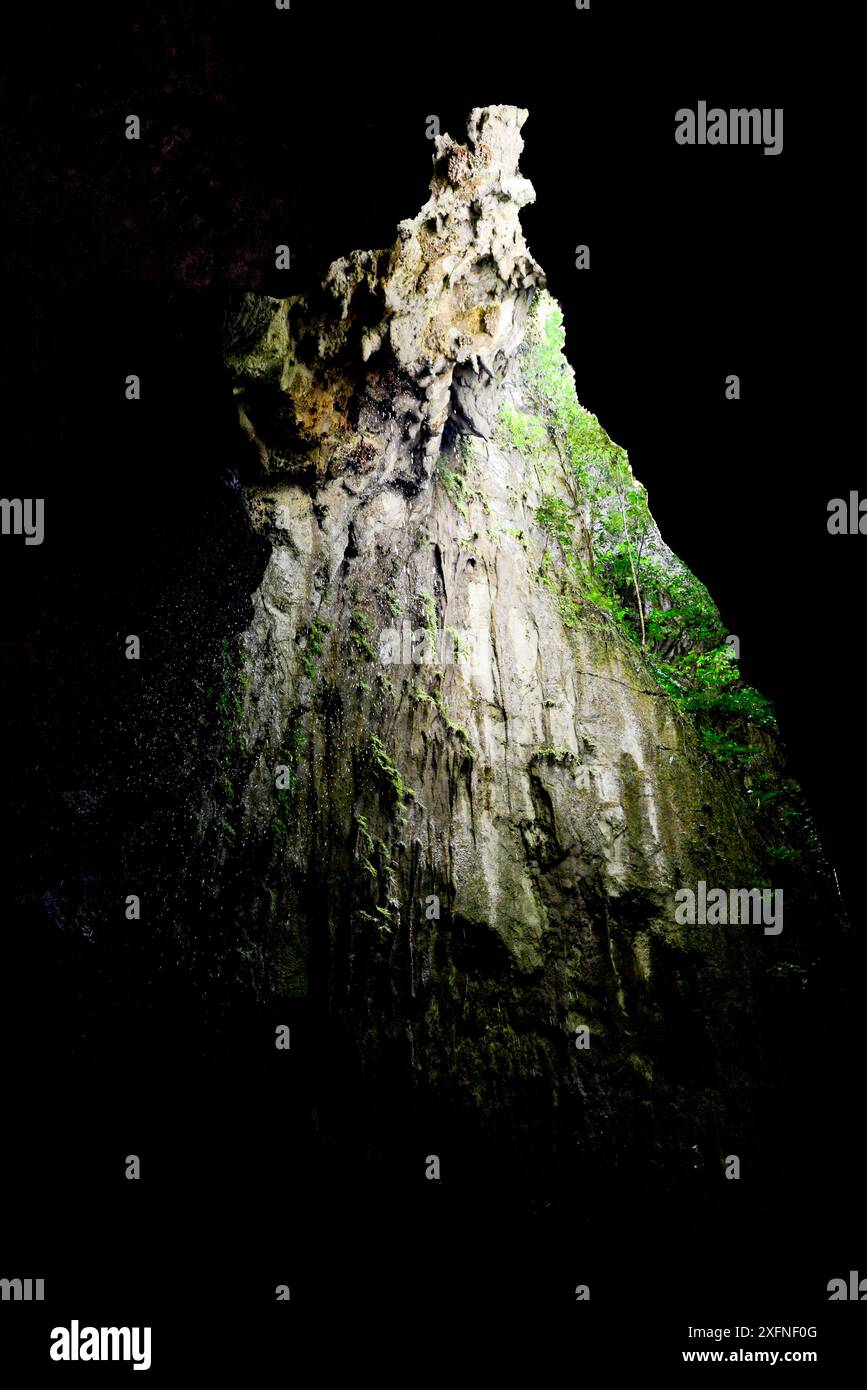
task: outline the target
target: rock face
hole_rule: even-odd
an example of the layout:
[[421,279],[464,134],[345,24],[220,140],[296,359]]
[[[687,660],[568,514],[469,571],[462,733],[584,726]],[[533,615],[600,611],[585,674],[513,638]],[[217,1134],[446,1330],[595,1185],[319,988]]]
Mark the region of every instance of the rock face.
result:
[[[591,598],[571,608],[550,578],[551,539],[538,517],[546,496],[568,497],[553,433],[528,447],[536,366],[554,310],[517,218],[534,191],[518,171],[524,111],[499,106],[471,112],[465,144],[438,137],[430,200],[385,252],[356,252],[330,266],[318,296],[278,300],[246,295],[226,319],[226,359],[249,447],[243,484],[253,525],[270,549],[250,626],[225,653],[221,767],[199,827],[199,847],[235,894],[238,940],[260,998],[309,1001],[349,1041],[363,1074],[546,1148],[608,1156],[639,1146],[654,1161],[714,1169],[750,1130],[749,1084],[762,1060],[761,1010],[776,982],[801,969],[808,926],[836,910],[827,876],[799,853],[771,856],[769,823],[756,808],[757,776],[785,785],[781,751],[767,728],[745,733],[753,758],[748,772],[710,756],[695,718],[660,685],[646,651]],[[785,874],[785,927],[678,924],[674,894],[683,887],[778,887]],[[662,567],[678,564],[653,527],[648,544]]]
[[[415,219],[401,222],[394,246],[382,252],[356,252],[331,264],[316,304],[301,296],[283,301],[249,297],[232,323],[228,360],[244,393],[241,421],[257,448],[262,473],[270,477],[312,473],[318,480],[362,471],[377,461],[379,482],[419,484],[428,480],[450,412],[481,434],[497,406],[495,388],[520,342],[533,289],[544,284],[544,276],[528,252],[518,220],[519,209],[534,199],[533,187],[517,172],[526,113],[510,107],[493,107],[472,112],[465,146],[438,135],[430,199]],[[390,473],[381,473],[382,456],[388,455]]]

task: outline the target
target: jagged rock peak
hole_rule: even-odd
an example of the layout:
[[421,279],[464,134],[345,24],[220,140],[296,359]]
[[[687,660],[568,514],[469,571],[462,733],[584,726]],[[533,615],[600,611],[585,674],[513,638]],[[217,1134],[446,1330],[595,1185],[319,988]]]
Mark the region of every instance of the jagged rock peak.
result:
[[[445,135],[436,136],[431,196],[416,217],[400,222],[394,244],[384,251],[354,251],[330,265],[318,294],[280,300],[250,295],[228,317],[227,361],[235,374],[243,427],[256,445],[264,474],[296,473],[312,465],[319,476],[367,461],[391,432],[381,428],[388,419],[400,420],[402,440],[415,451],[422,476],[428,475],[450,412],[472,431],[489,438],[497,384],[520,343],[533,293],[545,283],[543,273],[529,252],[519,221],[520,209],[535,198],[532,186],[518,171],[526,111],[503,105],[474,109],[468,119],[466,144]],[[263,429],[244,397],[249,386],[275,385],[285,398],[262,411]]]
[[387,337],[396,360],[413,375],[445,372],[449,365],[479,358],[491,360],[493,349],[505,340],[512,321],[507,311],[518,291],[544,283],[543,274],[529,252],[519,223],[519,209],[536,198],[531,184],[518,173],[518,160],[524,144],[519,133],[528,113],[509,106],[475,108],[468,121],[468,144],[459,144],[446,134],[437,137],[430,199],[415,218],[400,223],[395,246],[378,256],[358,253],[333,263],[325,280],[346,318],[357,286],[372,275],[382,285],[383,319],[363,334],[362,351],[365,361]]

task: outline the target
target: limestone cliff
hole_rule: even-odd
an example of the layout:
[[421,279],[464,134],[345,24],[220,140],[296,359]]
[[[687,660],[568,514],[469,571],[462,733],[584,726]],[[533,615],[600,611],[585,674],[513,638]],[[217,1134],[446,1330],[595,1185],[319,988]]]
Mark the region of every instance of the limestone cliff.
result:
[[[701,698],[679,699],[672,657],[708,657],[702,633],[643,631],[675,607],[685,573],[649,519],[634,522],[656,581],[656,601],[634,596],[624,561],[634,561],[627,525],[614,545],[619,503],[636,503],[641,491],[592,416],[580,410],[555,331],[559,315],[521,233],[518,211],[535,196],[518,168],[525,111],[492,106],[471,113],[465,142],[437,138],[430,200],[384,251],[356,251],[329,267],[318,293],[279,300],[246,294],[226,317],[226,361],[248,450],[242,482],[252,524],[268,549],[250,626],[224,648],[213,754],[219,771],[205,797],[188,878],[214,877],[235,903],[235,941],[247,987],[263,1000],[311,1000],[358,1058],[360,1074],[473,1116],[488,1129],[532,1132],[532,1144],[612,1155],[636,1145],[670,1165],[715,1167],[750,1130],[751,1086],[768,1045],[760,1029],[768,997],[803,972],[812,925],[836,914],[834,890],[786,772],[770,715],[732,704],[730,725],[710,725]],[[727,889],[785,885],[785,927],[777,936],[756,925],[678,925],[674,893],[699,882]],[[592,447],[572,468],[562,415],[543,409],[546,371]],[[604,550],[611,586],[591,576]]]

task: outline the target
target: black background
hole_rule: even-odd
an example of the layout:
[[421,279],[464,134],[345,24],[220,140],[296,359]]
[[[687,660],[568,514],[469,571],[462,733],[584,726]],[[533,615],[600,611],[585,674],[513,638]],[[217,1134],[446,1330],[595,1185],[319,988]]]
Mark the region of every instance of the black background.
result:
[[[2,135],[9,214],[4,242],[4,496],[46,498],[45,545],[2,539],[8,886],[46,851],[27,779],[42,778],[49,802],[85,758],[104,759],[105,651],[122,633],[166,627],[170,641],[196,640],[197,598],[249,557],[207,553],[236,436],[219,364],[219,318],[227,289],[290,293],[354,247],[384,246],[425,201],[432,150],[424,126],[431,113],[458,139],[470,107],[505,101],[529,108],[522,168],[537,192],[521,223],[563,311],[579,397],[629,453],[665,539],[708,585],[741,645],[743,675],[770,697],[856,926],[861,922],[860,718],[858,538],[827,535],[827,502],[863,485],[863,461],[843,422],[854,377],[838,339],[848,300],[849,229],[832,171],[845,94],[831,93],[815,35],[784,5],[730,5],[699,17],[694,7],[548,4],[531,7],[294,5],[286,14],[259,4],[124,5],[105,17],[43,10],[7,49]],[[641,1209],[641,1187],[614,1183],[609,1240],[589,1233],[593,1191],[534,1221],[512,1210],[493,1154],[455,1154],[442,1183],[411,1192],[402,1151],[371,1175],[351,1151],[306,1153],[282,1122],[278,1066],[251,1079],[244,1066],[273,1021],[251,1018],[238,1057],[199,1063],[194,1021],[152,1020],[146,1048],[108,1007],[96,1021],[75,1000],[83,968],[68,945],[30,937],[11,908],[3,996],[7,1111],[1,1276],[47,1274],[50,1306],[3,1305],[3,1333],[25,1358],[41,1357],[54,1322],[154,1323],[155,1374],[178,1375],[202,1358],[291,1361],[292,1347],[323,1313],[334,1331],[318,1346],[324,1362],[341,1351],[338,1330],[364,1311],[349,1347],[367,1366],[399,1339],[404,1308],[422,1340],[457,1342],[472,1327],[477,1349],[513,1342],[576,1337],[584,1350],[678,1360],[687,1325],[822,1324],[821,1359],[841,1355],[860,1308],[826,1302],[826,1281],[867,1263],[857,1192],[858,1031],[816,1037],[809,1019],[794,1020],[791,1064],[804,1070],[803,1112],[787,1116],[788,1167],[774,1192],[703,1215],[683,1196],[678,1223]],[[785,108],[784,149],[677,147],[673,112],[697,104]],[[180,618],[161,604],[186,573],[191,601]],[[290,1054],[302,1091],[317,1071],[302,1044]],[[124,1180],[125,1154],[143,1154],[144,1181]],[[128,372],[145,384],[138,406],[122,399]],[[291,246],[292,271],[273,270],[274,246]],[[44,730],[64,691],[62,738]],[[142,118],[141,142],[122,137],[127,114]],[[574,270],[575,245],[587,243],[592,269]],[[92,1039],[84,1070],[70,1031]],[[741,401],[724,398],[728,374],[740,375]],[[577,1282],[592,1284],[591,1305],[573,1302]],[[280,1282],[292,1286],[291,1304],[271,1302]],[[226,631],[245,618],[226,609]]]

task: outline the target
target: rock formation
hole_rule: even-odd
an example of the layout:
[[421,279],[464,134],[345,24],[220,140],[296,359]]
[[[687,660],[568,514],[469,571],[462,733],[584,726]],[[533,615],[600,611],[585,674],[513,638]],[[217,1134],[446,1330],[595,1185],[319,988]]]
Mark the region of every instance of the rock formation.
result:
[[[750,1129],[751,1085],[763,1059],[762,1013],[773,990],[800,971],[813,922],[836,916],[835,892],[784,766],[771,719],[733,718],[730,759],[713,756],[721,738],[662,680],[651,652],[624,623],[629,584],[617,614],[597,588],[575,586],[612,511],[597,448],[585,458],[588,497],[575,490],[555,418],[540,407],[544,371],[553,372],[560,401],[575,390],[556,338],[557,310],[520,231],[519,210],[535,196],[518,169],[525,112],[501,105],[471,112],[465,144],[437,137],[430,200],[385,251],[357,251],[330,266],[315,296],[242,296],[226,319],[226,359],[248,448],[242,481],[252,523],[268,550],[251,625],[222,651],[218,769],[200,817],[189,880],[206,864],[233,898],[237,949],[249,966],[248,986],[263,1000],[310,1000],[357,1057],[360,1072],[488,1127],[529,1134],[531,1147],[611,1156],[639,1146],[652,1162],[713,1169]],[[698,881],[727,889],[785,885],[785,930],[771,937],[758,925],[677,925],[673,895]],[[658,568],[660,613],[673,606],[667,576],[687,575],[650,522],[643,541]],[[571,550],[542,523],[552,498],[570,506],[575,528]],[[666,655],[705,649],[685,628]],[[789,807],[789,833],[778,830],[771,791]],[[569,552],[569,583],[553,564]],[[589,430],[597,422],[572,403]]]

